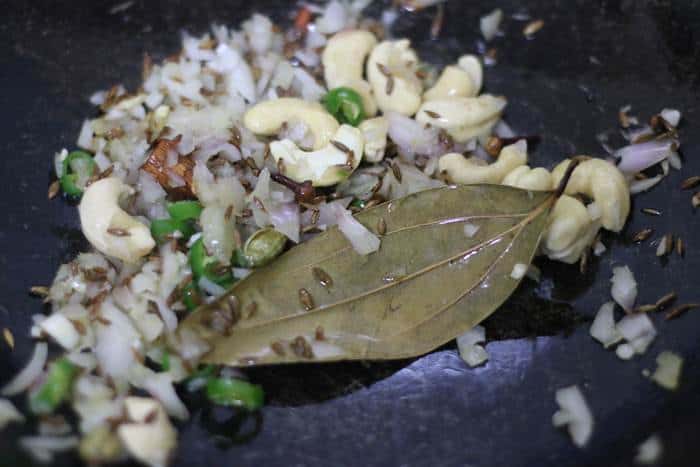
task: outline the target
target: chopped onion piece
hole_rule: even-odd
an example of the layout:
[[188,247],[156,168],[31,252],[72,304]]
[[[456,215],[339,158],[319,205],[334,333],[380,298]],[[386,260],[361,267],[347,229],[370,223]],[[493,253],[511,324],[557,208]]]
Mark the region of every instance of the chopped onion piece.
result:
[[585,446],[592,435],[594,424],[593,418],[590,410],[579,388],[575,385],[557,390],[555,396],[557,402],[561,409],[553,415],[552,420],[554,427],[560,427],[566,425],[569,433],[575,445],[579,447]]
[[633,307],[637,296],[637,283],[629,267],[625,266],[621,267],[617,267],[613,269],[613,275],[611,279],[612,286],[611,291],[612,298],[626,311],[630,311]]
[[629,186],[630,194],[637,194],[648,190],[652,188],[664,179],[664,174],[660,174],[646,179],[638,180],[634,180]]
[[20,393],[29,387],[42,373],[48,354],[48,345],[44,342],[38,342],[35,347],[34,352],[29,362],[8,384],[4,386],[0,392],[4,396],[12,396]]
[[638,446],[636,455],[634,460],[636,464],[643,465],[651,465],[656,464],[663,454],[663,446],[661,438],[656,434],[654,434]]
[[601,256],[607,249],[605,245],[599,240],[597,240],[593,248],[593,252],[595,256]]
[[656,337],[656,330],[653,324],[647,315],[643,313],[636,313],[627,315],[617,323],[616,328],[618,332],[622,335],[633,348],[636,354],[643,354]]
[[48,317],[39,324],[39,327],[63,347],[68,350],[74,348],[80,342],[80,335],[69,319],[61,313],[54,313]]
[[495,9],[490,13],[481,17],[480,20],[480,30],[482,34],[486,41],[490,41],[496,36],[498,32],[499,26],[503,18],[503,13],[501,9]]
[[458,336],[456,340],[461,358],[471,367],[479,366],[488,360],[489,356],[484,347],[477,344],[485,342],[485,327],[477,325],[473,328],[462,335]]
[[528,267],[526,264],[520,263],[516,263],[518,264],[515,264],[511,272],[510,277],[516,280],[519,280],[523,278],[527,271]]
[[607,302],[601,306],[594,319],[589,331],[591,336],[602,344],[606,348],[618,342],[622,339],[622,336],[615,327],[614,312],[614,302]]
[[683,362],[683,358],[675,353],[668,351],[663,351],[656,357],[657,367],[651,377],[652,380],[662,387],[669,390],[675,390],[678,388]]
[[24,417],[8,399],[0,399],[0,431],[11,422],[16,422],[23,423],[26,419]]
[[621,171],[627,173],[636,173],[646,169],[666,159],[674,149],[678,142],[671,139],[654,140],[643,143],[629,145],[619,149],[614,153],[614,157],[619,159],[618,167]]
[[36,460],[47,464],[53,460],[53,454],[57,452],[61,452],[70,450],[76,447],[79,441],[78,437],[74,436],[27,436],[19,439],[19,446],[26,451]]
[[682,116],[681,112],[675,109],[664,108],[659,115],[668,123],[673,127],[677,127],[680,121]]
[[633,346],[627,343],[619,345],[616,349],[616,353],[617,357],[623,360],[630,360],[635,354],[635,350]]
[[680,170],[682,167],[682,161],[680,158],[679,154],[675,151],[671,151],[668,156],[667,161],[670,165],[670,166],[676,170]]
[[379,238],[353,217],[349,211],[340,205],[331,203],[327,206],[332,206],[334,210],[333,212],[336,218],[339,229],[352,245],[354,250],[361,255],[366,255],[378,250],[381,242]]

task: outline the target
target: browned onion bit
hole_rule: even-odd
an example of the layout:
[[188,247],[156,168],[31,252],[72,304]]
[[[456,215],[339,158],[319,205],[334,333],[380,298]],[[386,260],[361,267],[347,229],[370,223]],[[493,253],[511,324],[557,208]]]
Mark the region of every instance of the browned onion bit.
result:
[[679,317],[688,311],[696,308],[700,307],[700,303],[690,303],[686,304],[682,304],[670,311],[665,315],[665,319],[668,320],[674,319]]
[[441,115],[436,112],[429,110],[424,110],[425,113],[430,117],[434,119],[440,119],[441,117]]

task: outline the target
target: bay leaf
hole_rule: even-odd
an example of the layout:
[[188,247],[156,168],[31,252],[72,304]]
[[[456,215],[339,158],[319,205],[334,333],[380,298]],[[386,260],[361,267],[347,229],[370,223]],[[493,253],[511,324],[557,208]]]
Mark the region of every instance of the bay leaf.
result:
[[497,185],[459,185],[430,189],[379,205],[358,214],[356,219],[376,234],[382,233],[380,250],[366,256],[356,254],[347,239],[335,227],[294,248],[236,284],[226,295],[191,314],[180,326],[197,331],[213,348],[204,358],[205,362],[235,366],[362,359],[398,359],[423,354],[462,334],[494,312],[514,291],[520,280],[511,276],[514,265],[531,263],[557,193],[533,192]]

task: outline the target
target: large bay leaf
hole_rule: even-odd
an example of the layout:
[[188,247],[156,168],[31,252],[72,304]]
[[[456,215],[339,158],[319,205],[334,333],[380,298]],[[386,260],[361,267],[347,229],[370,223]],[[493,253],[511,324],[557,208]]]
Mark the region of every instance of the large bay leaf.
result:
[[[337,227],[295,247],[272,263],[237,283],[226,296],[200,309],[183,322],[182,326],[193,329],[213,346],[203,361],[232,366],[357,359],[396,359],[423,354],[467,331],[497,309],[517,287],[519,280],[510,276],[517,263],[530,264],[556,195],[548,192],[530,192],[504,186],[488,185],[439,187],[388,202],[358,214],[356,219],[375,233],[386,228],[379,251],[366,256],[357,255]],[[223,315],[230,316],[232,307],[237,321],[223,336],[210,325]],[[470,237],[464,232],[467,224],[478,226],[478,231]],[[322,284],[329,276],[333,284]]]

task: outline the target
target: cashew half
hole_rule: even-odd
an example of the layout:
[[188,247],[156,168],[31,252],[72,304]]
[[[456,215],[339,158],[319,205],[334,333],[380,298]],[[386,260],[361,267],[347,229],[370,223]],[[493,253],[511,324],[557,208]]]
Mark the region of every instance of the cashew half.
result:
[[423,103],[416,116],[416,120],[422,123],[445,129],[456,142],[463,143],[472,138],[488,135],[493,127],[498,121],[507,102],[504,98],[486,94],[478,97],[462,97],[434,100]]
[[117,433],[119,438],[127,450],[134,458],[147,465],[155,467],[167,465],[168,461],[177,445],[177,432],[170,422],[162,405],[154,399],[141,397],[127,397],[124,402],[128,421],[118,426]]
[[382,116],[362,121],[358,127],[362,133],[364,140],[364,155],[366,160],[373,163],[380,162],[384,156],[387,143],[387,137],[389,126],[389,122],[386,117]]
[[482,79],[482,71],[481,64],[477,58],[471,55],[466,55],[461,57],[457,66],[449,65],[444,68],[440,76],[432,88],[426,91],[423,97],[425,101],[455,97],[474,97],[478,95],[481,87]]
[[338,129],[339,125],[337,121],[321,104],[304,100],[299,98],[280,98],[262,102],[249,109],[245,114],[243,119],[245,127],[255,134],[271,136],[277,134],[285,122],[298,121],[305,123],[314,136],[314,149],[319,149],[327,145],[333,135]]
[[358,167],[363,155],[364,141],[360,130],[352,126],[343,124],[339,128],[331,141],[322,149],[308,153],[298,148],[295,143],[288,139],[272,142],[269,149],[276,162],[282,166],[282,173],[300,183],[310,179],[313,186],[317,187],[334,185],[348,178],[353,171]]
[[522,165],[507,174],[503,180],[502,184],[528,190],[545,191],[552,189],[552,178],[550,173],[545,169],[540,167],[532,169],[527,165]]
[[338,33],[331,37],[328,41],[322,55],[322,61],[326,85],[329,90],[338,87],[348,87],[356,91],[362,99],[365,115],[369,117],[374,116],[377,112],[377,107],[369,83],[363,79],[364,65],[366,58],[377,43],[377,39],[371,32],[362,30],[346,30]]
[[79,208],[82,230],[85,236],[95,248],[106,255],[115,257],[129,263],[133,263],[150,252],[156,244],[148,227],[124,211],[119,205],[119,201],[122,196],[132,194],[134,190],[117,178],[109,177],[95,182],[89,185],[83,195]]
[[384,41],[374,47],[368,59],[366,68],[368,80],[372,87],[377,104],[380,110],[385,113],[390,111],[394,111],[404,115],[411,116],[417,111],[421,104],[422,84],[420,80],[416,75],[419,60],[414,50],[410,48],[410,41],[406,39],[395,41]]
[[516,168],[526,164],[527,160],[527,146],[525,140],[521,140],[516,143],[505,147],[501,151],[498,158],[494,163],[487,165],[482,165],[474,162],[471,158],[467,158],[458,153],[449,153],[441,156],[438,162],[438,168],[440,172],[444,172],[449,180],[454,183],[467,184],[485,183],[498,184],[502,183],[503,179]]
[[477,96],[481,89],[483,81],[483,67],[479,58],[473,55],[464,55],[458,59],[458,66],[469,75],[473,86],[473,92],[472,96]]
[[562,195],[555,205],[550,215],[548,228],[545,233],[540,247],[543,253],[551,259],[571,264],[577,262],[583,252],[593,241],[600,227],[600,222],[592,220],[585,205],[577,199],[567,195]]
[[[599,205],[601,212],[600,222],[608,230],[619,232],[623,228],[630,210],[630,197],[628,185],[622,173],[612,164],[604,160],[591,158],[580,163],[573,172],[565,190],[565,194],[583,194],[591,198]],[[571,160],[567,159],[556,166],[552,173],[552,188],[558,186]]]

